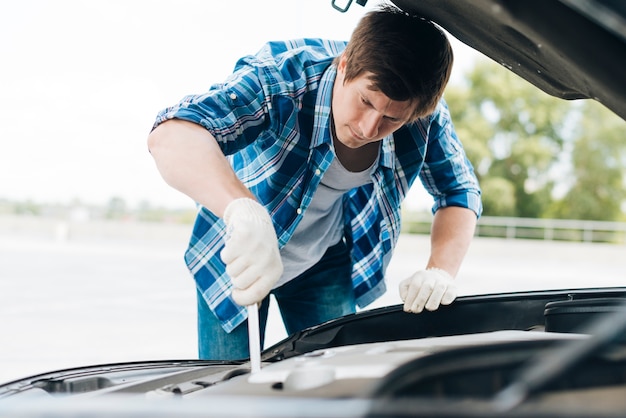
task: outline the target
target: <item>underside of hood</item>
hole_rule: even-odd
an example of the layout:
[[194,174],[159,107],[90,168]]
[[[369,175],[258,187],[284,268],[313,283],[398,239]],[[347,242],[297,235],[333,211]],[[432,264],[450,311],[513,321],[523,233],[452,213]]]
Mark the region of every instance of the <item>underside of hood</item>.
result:
[[500,0],[393,0],[394,4],[407,12],[423,16],[436,23],[461,41],[507,68],[549,94],[564,99],[594,99],[626,120],[626,2],[619,0],[528,0],[522,1]]

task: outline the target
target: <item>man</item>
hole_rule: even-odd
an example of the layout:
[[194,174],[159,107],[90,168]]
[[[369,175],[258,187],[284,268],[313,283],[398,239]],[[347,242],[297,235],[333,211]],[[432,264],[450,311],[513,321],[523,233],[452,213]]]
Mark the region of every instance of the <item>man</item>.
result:
[[364,15],[348,43],[311,39],[269,43],[255,55],[240,59],[230,77],[204,94],[185,97],[180,103],[161,112],[149,137],[149,148],[165,181],[197,202],[200,207],[185,260],[197,283],[199,357],[205,359],[239,359],[248,357],[245,305],[260,304],[261,332],[263,341],[270,293],[275,295],[288,334],[352,312],[372,302],[386,291],[383,276],[400,233],[400,205],[410,186],[418,177],[435,200],[430,255],[427,265],[399,285],[405,311],[417,313],[451,303],[457,295],[453,281],[468,248],[481,209],[479,183],[455,133],[442,95],[451,72],[452,50],[444,34],[429,21],[407,15],[393,6],[382,6]]

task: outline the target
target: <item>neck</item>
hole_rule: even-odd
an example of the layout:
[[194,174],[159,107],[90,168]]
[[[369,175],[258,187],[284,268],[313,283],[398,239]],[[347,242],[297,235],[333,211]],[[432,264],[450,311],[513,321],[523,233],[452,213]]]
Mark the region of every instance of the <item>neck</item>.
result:
[[333,142],[336,156],[344,167],[351,172],[360,172],[370,168],[378,156],[381,141],[378,141],[366,144],[358,148],[349,148],[336,139],[333,134]]

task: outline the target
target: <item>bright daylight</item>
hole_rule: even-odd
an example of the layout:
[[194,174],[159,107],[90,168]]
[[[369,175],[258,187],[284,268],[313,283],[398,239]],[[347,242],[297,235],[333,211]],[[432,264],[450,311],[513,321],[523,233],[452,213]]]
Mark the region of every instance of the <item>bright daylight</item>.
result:
[[[469,416],[472,412],[545,411],[556,405],[568,405],[555,416],[568,417],[577,410],[599,417],[591,390],[625,390],[626,366],[620,356],[626,328],[621,300],[626,299],[626,81],[626,9],[615,2],[554,0],[540,2],[399,0],[83,1],[24,0],[0,5],[0,138],[4,146],[0,158],[0,416],[39,416],[58,395],[90,394],[94,404],[77,407],[121,418],[128,409],[108,410],[107,396],[130,393],[165,401],[175,397],[186,401],[174,416],[199,416],[193,402],[213,404],[215,416],[228,409],[223,395],[257,399],[237,403],[232,416],[265,416],[276,409],[272,401],[298,398],[317,406],[285,405],[284,416],[309,408],[327,416],[391,416],[421,412],[421,416]],[[542,351],[571,342],[571,356]],[[44,402],[6,406],[2,401],[27,397]],[[354,400],[353,407],[333,409],[328,400]],[[605,393],[608,412],[625,406]],[[565,359],[543,374],[551,357]],[[397,398],[413,405],[405,411]],[[464,400],[475,407],[458,408]]]

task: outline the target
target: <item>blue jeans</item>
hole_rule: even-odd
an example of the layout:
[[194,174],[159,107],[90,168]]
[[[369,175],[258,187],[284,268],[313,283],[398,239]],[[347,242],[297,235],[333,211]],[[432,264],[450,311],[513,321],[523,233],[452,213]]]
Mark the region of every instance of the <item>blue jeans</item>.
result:
[[[272,292],[277,302],[286,331],[289,335],[306,328],[355,312],[356,304],[351,279],[351,259],[345,243],[342,242],[328,249],[320,261],[310,269]],[[198,342],[200,359],[217,360],[232,360],[245,359],[249,357],[247,321],[241,324],[230,333],[224,331],[218,320],[209,308],[201,294],[198,291]],[[259,312],[259,319],[261,331],[261,345],[263,345],[268,314],[269,296],[263,300]]]

